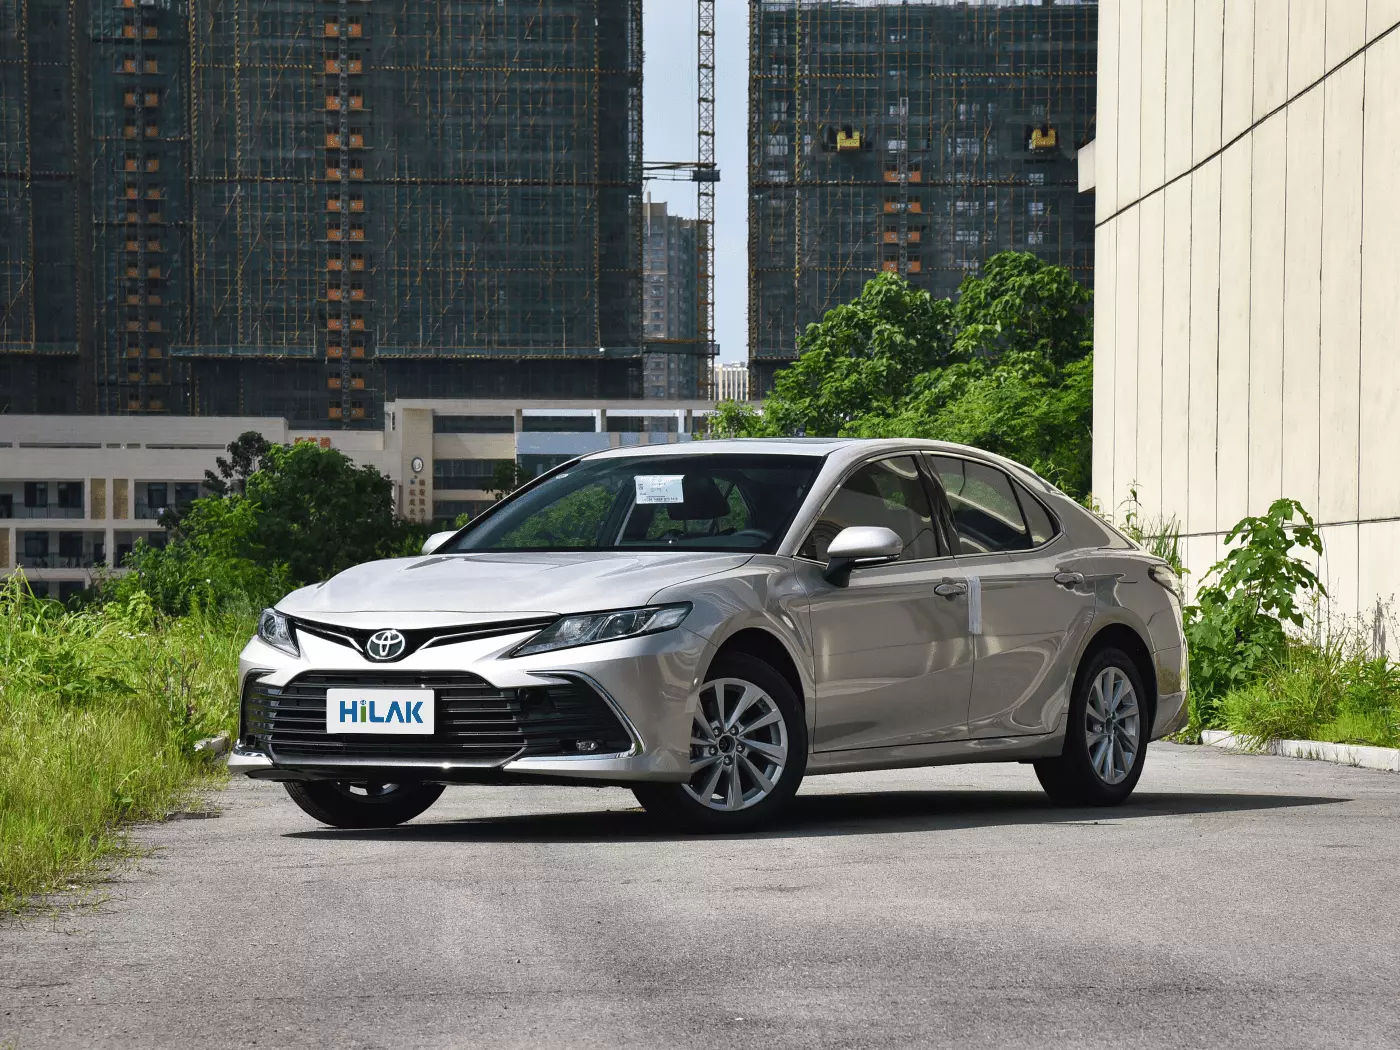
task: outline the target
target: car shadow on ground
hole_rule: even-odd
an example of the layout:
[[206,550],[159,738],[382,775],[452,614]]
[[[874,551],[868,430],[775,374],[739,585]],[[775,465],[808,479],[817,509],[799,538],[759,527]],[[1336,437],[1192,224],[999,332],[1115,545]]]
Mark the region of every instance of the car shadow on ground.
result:
[[[1139,792],[1118,808],[1054,808],[1039,791],[900,791],[799,794],[781,821],[744,837],[772,838],[899,833],[1017,825],[1112,825],[1142,818],[1239,812],[1325,805],[1350,801],[1346,798],[1275,794]],[[350,830],[325,828],[287,833],[291,838],[450,842],[607,842],[637,840],[678,840],[735,837],[678,833],[638,808],[510,815],[433,822],[431,811],[417,823],[386,829]]]

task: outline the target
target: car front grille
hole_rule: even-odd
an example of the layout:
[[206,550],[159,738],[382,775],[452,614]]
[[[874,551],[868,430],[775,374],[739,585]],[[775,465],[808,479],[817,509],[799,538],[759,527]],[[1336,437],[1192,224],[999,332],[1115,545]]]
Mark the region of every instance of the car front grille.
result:
[[[578,755],[581,740],[589,753],[617,753],[629,750],[633,741],[607,702],[585,682],[500,690],[476,675],[454,673],[382,673],[372,675],[304,674],[280,688],[249,680],[243,695],[241,736],[247,747],[265,749],[275,761],[350,759],[357,762],[385,759],[495,764],[524,755]],[[421,736],[386,736],[367,734],[329,734],[324,730],[328,688],[431,688],[435,694],[435,733]]]

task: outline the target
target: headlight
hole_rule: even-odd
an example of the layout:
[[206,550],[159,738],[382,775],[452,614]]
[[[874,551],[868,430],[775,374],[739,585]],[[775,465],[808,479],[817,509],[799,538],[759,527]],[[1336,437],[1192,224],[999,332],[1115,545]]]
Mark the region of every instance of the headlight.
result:
[[270,608],[264,610],[260,617],[258,627],[258,637],[266,643],[290,655],[299,656],[299,650],[290,621],[284,614]]
[[514,650],[512,656],[522,656],[582,645],[666,631],[678,626],[692,609],[691,602],[567,616],[560,619]]

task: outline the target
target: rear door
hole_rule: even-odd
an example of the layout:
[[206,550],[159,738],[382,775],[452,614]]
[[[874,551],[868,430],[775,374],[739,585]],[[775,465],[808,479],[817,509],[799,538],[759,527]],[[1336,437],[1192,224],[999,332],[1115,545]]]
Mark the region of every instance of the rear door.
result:
[[[922,743],[964,738],[972,675],[972,645],[968,635],[966,581],[939,528],[914,454],[869,461],[853,471],[828,502],[797,555],[809,597],[817,694],[815,748],[822,751]],[[827,545],[844,528],[859,525],[891,527],[906,544],[898,562],[853,569],[846,586],[834,586],[822,577]]]
[[1091,587],[1077,568],[1054,519],[1045,506],[1006,472],[990,464],[964,457],[931,455],[927,460],[942,485],[959,545],[958,563],[968,577],[976,658],[969,710],[969,736],[979,738],[1050,733],[1068,704],[1075,658],[1094,619],[1095,598]]

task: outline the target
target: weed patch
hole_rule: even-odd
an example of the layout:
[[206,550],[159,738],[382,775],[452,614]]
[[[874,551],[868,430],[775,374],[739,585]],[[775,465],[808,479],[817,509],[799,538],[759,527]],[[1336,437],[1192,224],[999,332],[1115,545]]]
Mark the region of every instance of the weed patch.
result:
[[124,824],[161,818],[187,801],[192,787],[218,769],[192,749],[197,738],[236,728],[237,702],[233,692],[238,651],[254,629],[251,609],[173,617],[157,614],[145,594],[73,611],[32,595],[19,574],[0,585],[0,910],[9,910],[61,886],[125,850]]

